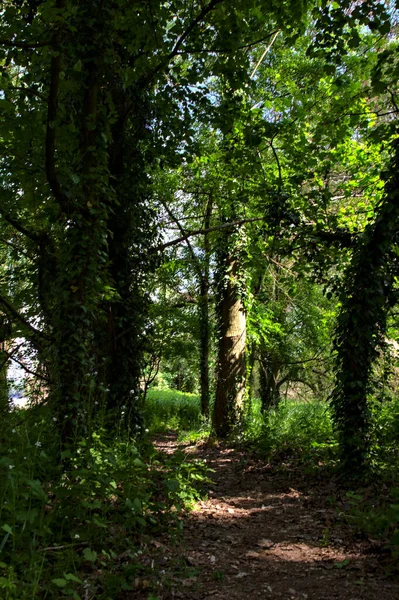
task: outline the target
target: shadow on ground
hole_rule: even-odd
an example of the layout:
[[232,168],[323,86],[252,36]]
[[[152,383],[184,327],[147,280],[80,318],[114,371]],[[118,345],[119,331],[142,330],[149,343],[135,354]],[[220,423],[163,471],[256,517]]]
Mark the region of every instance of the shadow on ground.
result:
[[[213,447],[203,444],[198,447],[186,445],[184,450],[192,456],[206,460],[214,471],[208,491],[208,499],[199,503],[196,509],[185,517],[183,539],[178,547],[170,548],[167,543],[159,543],[156,561],[160,574],[158,590],[152,597],[167,600],[174,598],[228,600],[232,599],[257,598],[333,600],[397,600],[399,596],[399,583],[388,577],[384,568],[384,556],[381,549],[364,539],[357,539],[347,527],[336,518],[340,492],[336,482],[323,478],[311,478],[299,470],[282,471],[240,451],[225,446]],[[155,441],[160,450],[170,453],[177,448],[175,436],[171,435]],[[130,598],[149,598],[144,590],[137,590]]]

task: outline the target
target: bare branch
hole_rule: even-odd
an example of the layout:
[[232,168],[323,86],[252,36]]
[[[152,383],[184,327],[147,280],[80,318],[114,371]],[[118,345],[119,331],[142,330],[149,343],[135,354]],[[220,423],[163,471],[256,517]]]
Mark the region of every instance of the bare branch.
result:
[[152,248],[152,251],[161,251],[169,247],[177,245],[188,238],[193,236],[206,234],[215,231],[231,228],[242,225],[247,223],[263,221],[267,218],[265,217],[256,217],[250,218],[242,219],[238,221],[227,223],[217,226],[210,227],[206,229],[191,230],[186,232],[184,236],[164,243]]
[[167,213],[172,220],[177,226],[188,248],[193,261],[194,265],[201,280],[205,277],[202,271],[201,265],[198,259],[190,242],[189,237],[187,233],[184,229],[179,220],[175,217],[173,213],[170,209],[167,203],[160,199],[161,204],[165,209]]
[[3,349],[3,353],[7,354],[8,360],[11,360],[15,362],[19,365],[28,373],[46,382],[47,382],[51,381],[46,377],[32,370],[24,364],[21,360],[17,359],[14,355],[14,352],[9,353],[8,351],[4,350]]

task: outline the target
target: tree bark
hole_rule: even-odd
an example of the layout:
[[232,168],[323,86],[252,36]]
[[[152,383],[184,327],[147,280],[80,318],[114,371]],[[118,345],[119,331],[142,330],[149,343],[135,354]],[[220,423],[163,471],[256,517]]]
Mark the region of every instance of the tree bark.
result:
[[260,386],[261,408],[262,414],[273,408],[277,408],[280,398],[280,387],[278,384],[278,379],[281,367],[281,363],[269,354],[260,356]]
[[[204,234],[204,268],[200,284],[199,314],[200,324],[200,377],[201,399],[201,411],[203,416],[207,419],[209,418],[210,402],[209,371],[209,281],[210,267],[209,269],[210,251],[210,247],[209,234]],[[206,206],[205,225],[205,229],[209,229],[212,209],[212,203],[210,198]]]
[[4,415],[9,412],[8,383],[7,378],[8,358],[3,349],[2,342],[0,342],[0,415]]
[[223,438],[228,436],[240,422],[244,401],[246,378],[246,317],[243,302],[240,296],[237,281],[239,270],[238,262],[230,256],[226,262],[226,272],[229,276],[223,288],[219,309],[220,329],[220,336],[217,385],[213,418],[213,427],[217,437]]

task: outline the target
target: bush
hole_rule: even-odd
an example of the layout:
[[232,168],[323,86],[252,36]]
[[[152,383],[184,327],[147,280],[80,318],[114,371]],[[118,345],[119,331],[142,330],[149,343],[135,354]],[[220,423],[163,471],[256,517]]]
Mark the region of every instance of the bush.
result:
[[0,440],[0,532],[0,597],[5,600],[27,600],[60,598],[77,599],[87,596],[106,599],[115,598],[121,590],[128,589],[141,569],[139,545],[143,536],[169,530],[179,531],[179,512],[199,495],[196,487],[205,477],[205,467],[199,462],[187,462],[182,454],[167,456],[158,454],[149,442],[142,441],[140,446],[124,438],[108,440],[104,431],[94,432],[90,439],[81,442],[74,453],[59,454],[46,410],[11,413],[8,425],[3,422],[3,430]]

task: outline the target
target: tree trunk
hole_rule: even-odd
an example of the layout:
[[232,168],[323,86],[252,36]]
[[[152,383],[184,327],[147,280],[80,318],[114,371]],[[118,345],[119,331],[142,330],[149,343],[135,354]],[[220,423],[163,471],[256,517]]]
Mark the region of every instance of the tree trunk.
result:
[[338,318],[334,344],[337,353],[335,365],[336,378],[332,399],[335,424],[340,436],[341,457],[344,467],[352,473],[360,474],[366,466],[371,445],[371,415],[368,398],[374,387],[372,375],[373,367],[383,345],[387,327],[387,316],[390,308],[397,303],[396,280],[399,268],[396,250],[399,228],[399,142],[395,140],[395,154],[390,165],[390,177],[385,185],[385,198],[379,205],[375,220],[367,225],[364,232],[359,238],[346,274],[344,293],[341,294],[342,304]]
[[2,342],[0,342],[0,415],[5,415],[9,410],[8,385],[7,376],[7,372],[8,358],[2,348]]
[[[204,268],[200,284],[199,312],[200,328],[200,377],[201,399],[201,413],[207,420],[209,417],[210,393],[209,384],[209,293],[209,271],[210,249],[209,234],[204,234]],[[207,204],[204,228],[209,230],[210,224],[210,220],[212,209],[212,203],[210,199]]]
[[217,437],[222,438],[228,436],[240,422],[244,400],[246,377],[246,317],[244,308],[237,284],[237,277],[239,269],[237,261],[230,256],[227,261],[225,272],[230,274],[224,285],[219,307],[220,333],[217,386],[213,419],[213,427]]
[[261,408],[262,414],[273,408],[277,408],[280,398],[280,386],[277,384],[281,366],[280,362],[276,361],[271,355],[262,355],[260,362],[260,388]]

